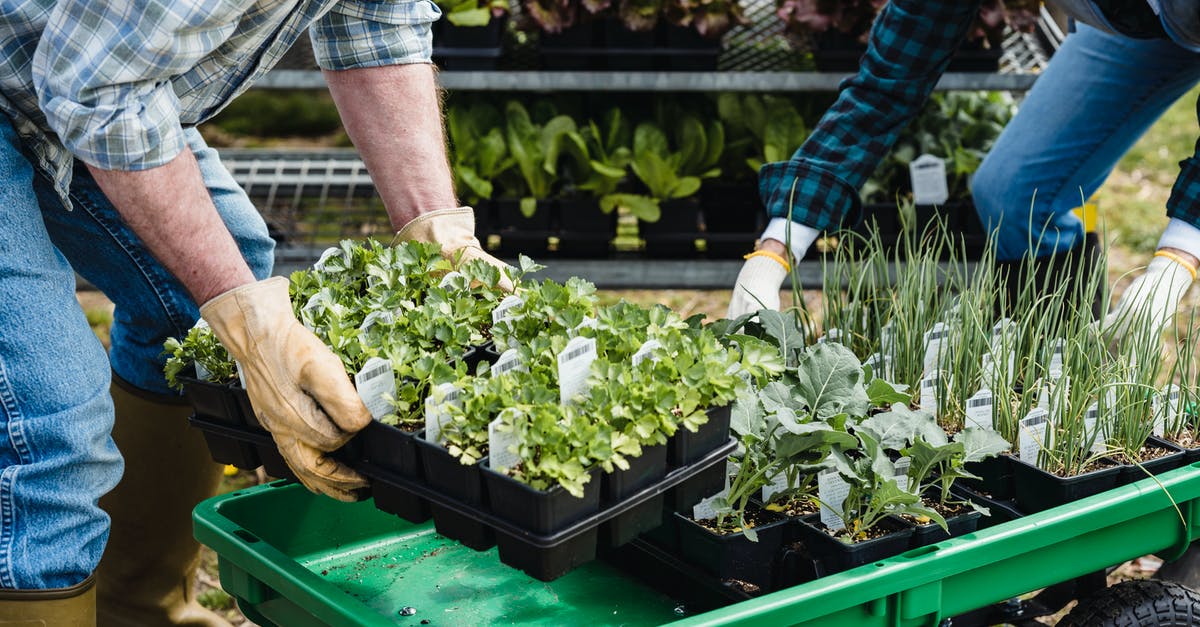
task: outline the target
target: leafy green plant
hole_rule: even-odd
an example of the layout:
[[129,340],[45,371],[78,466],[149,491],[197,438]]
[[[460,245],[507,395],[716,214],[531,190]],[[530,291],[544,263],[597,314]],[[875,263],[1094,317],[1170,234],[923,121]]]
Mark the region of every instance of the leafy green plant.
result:
[[527,109],[519,101],[509,101],[505,107],[507,145],[520,175],[518,189],[511,190],[520,200],[520,210],[527,218],[536,214],[538,202],[551,196],[558,178],[557,171],[559,158],[562,153],[566,136],[577,129],[575,123],[568,115],[557,115],[540,125],[533,122]]
[[493,19],[505,16],[508,12],[508,3],[504,0],[445,0],[437,2],[449,24],[460,27],[480,27],[487,26]]
[[634,134],[632,171],[649,192],[645,195],[625,194],[612,194],[601,204],[608,210],[615,206],[626,206],[638,211],[643,220],[656,221],[660,214],[660,202],[693,196],[699,191],[702,179],[720,176],[719,162],[724,143],[724,129],[715,119],[706,126],[698,118],[689,115],[680,120],[677,127],[674,149],[662,129],[651,122],[644,122],[638,125]]
[[494,181],[515,164],[508,152],[503,126],[503,119],[498,110],[486,103],[475,103],[469,106],[452,106],[447,109],[447,129],[451,146],[452,160],[455,188],[459,196],[472,203],[492,198],[494,190]]
[[189,368],[195,368],[197,377],[213,383],[224,384],[233,382],[236,378],[236,370],[234,361],[208,326],[198,324],[190,329],[183,339],[168,338],[164,344],[164,352],[169,355],[164,368],[164,372],[168,385],[174,389],[181,389],[182,385],[178,380],[178,376],[185,373]]

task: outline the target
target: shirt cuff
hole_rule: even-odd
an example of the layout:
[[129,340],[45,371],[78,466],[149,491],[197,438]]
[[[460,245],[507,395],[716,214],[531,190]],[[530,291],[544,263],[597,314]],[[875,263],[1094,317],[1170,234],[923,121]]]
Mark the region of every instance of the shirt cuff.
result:
[[1189,223],[1177,218],[1171,218],[1158,243],[1158,249],[1167,247],[1178,249],[1200,258],[1200,229]]
[[142,94],[137,94],[130,90],[120,102],[91,104],[78,103],[74,98],[58,95],[48,95],[40,102],[48,124],[55,132],[65,148],[87,164],[104,170],[133,171],[147,170],[167,164],[179,155],[187,145],[178,115],[179,105],[177,97],[169,84],[163,83]]
[[786,218],[771,218],[760,239],[765,240],[770,238],[789,245],[793,263],[803,258],[818,236],[820,231],[811,227],[791,221]]
[[768,163],[761,168],[759,174],[760,195],[767,209],[768,215],[774,218],[785,218],[808,225],[817,230],[837,229],[848,216],[850,225],[856,224],[860,218],[860,198],[857,190],[835,174],[803,159],[795,159],[785,162]]
[[311,27],[310,32],[315,57],[320,67],[326,70],[342,70],[368,67],[431,62],[432,50],[432,23],[440,18],[442,11],[430,0],[417,0],[413,2],[373,2],[344,0]]

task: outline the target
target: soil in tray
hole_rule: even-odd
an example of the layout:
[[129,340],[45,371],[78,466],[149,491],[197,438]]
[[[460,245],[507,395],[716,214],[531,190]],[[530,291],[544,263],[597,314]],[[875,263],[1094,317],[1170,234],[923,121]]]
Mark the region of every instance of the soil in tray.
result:
[[1190,430],[1186,430],[1177,434],[1167,434],[1162,438],[1185,449],[1200,448],[1200,439],[1198,439],[1198,434]]
[[[923,505],[932,509],[941,515],[944,519],[948,520],[953,517],[971,512],[973,510],[965,504],[958,502],[948,502],[943,504],[937,500],[928,498],[922,498]],[[917,525],[930,524],[932,520],[904,514],[900,516]]]
[[[1169,449],[1152,445],[1145,445],[1139,450],[1136,461],[1140,464],[1154,460],[1177,452]],[[1125,455],[1124,453],[1115,453],[1109,456],[1115,461],[1121,464],[1132,464]]]
[[1117,464],[1105,459],[1098,459],[1088,463],[1078,472],[1070,474],[1066,474],[1064,468],[1057,468],[1052,470],[1046,469],[1042,470],[1061,478],[1071,478],[1112,467]]
[[819,505],[813,498],[803,496],[790,499],[783,503],[771,503],[766,505],[765,509],[793,518],[806,516],[811,514],[815,514],[819,512]]
[[[744,518],[747,527],[752,529],[762,525],[779,521],[779,515],[769,510],[746,510]],[[726,519],[725,526],[719,526],[715,518],[692,520],[709,531],[722,536],[743,531],[743,527],[733,524],[732,519]]]

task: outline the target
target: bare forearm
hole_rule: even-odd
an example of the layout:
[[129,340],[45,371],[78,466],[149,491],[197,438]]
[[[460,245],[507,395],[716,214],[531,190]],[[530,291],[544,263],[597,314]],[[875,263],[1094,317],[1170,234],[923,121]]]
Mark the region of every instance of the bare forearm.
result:
[[447,158],[442,117],[433,66],[424,63],[323,72],[348,134],[360,153],[384,202],[393,226],[398,230],[421,213],[458,206]]
[[152,169],[134,172],[105,170],[89,166],[89,171],[125,221],[155,256],[186,288],[199,305],[220,293],[255,280],[239,251],[235,242],[216,210],[191,151],[186,150],[168,164]]

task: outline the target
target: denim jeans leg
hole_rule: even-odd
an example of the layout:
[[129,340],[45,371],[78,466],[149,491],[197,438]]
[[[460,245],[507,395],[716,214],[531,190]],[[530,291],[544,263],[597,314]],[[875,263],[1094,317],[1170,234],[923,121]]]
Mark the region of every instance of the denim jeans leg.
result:
[[110,436],[113,420],[109,363],[74,296],[75,279],[70,264],[53,244],[44,223],[35,187],[50,185],[36,174],[22,151],[20,140],[7,119],[0,115],[0,285],[5,298],[0,298],[0,587],[20,589],[60,588],[78,584],[95,569],[107,539],[109,518],[97,505],[97,500],[116,485],[124,466]]
[[[115,303],[110,355],[113,371],[137,388],[157,394],[176,394],[167,387],[162,371],[164,363],[163,342],[169,337],[183,335],[198,319],[198,308],[180,282],[152,256],[138,237],[129,229],[82,164],[77,163],[71,191],[75,211],[46,211],[45,219],[54,242],[80,274],[107,295]],[[259,213],[219,161],[216,151],[206,146],[196,131],[188,130],[187,136],[215,205],[256,277],[262,279],[270,276],[273,264],[274,244]]]
[[1120,159],[1154,121],[1200,79],[1200,55],[1185,50],[1168,41],[1134,39],[1108,34],[1081,24],[1076,31],[1068,36],[1021,105],[1018,113],[1004,131],[974,177],[972,192],[983,226],[996,231],[997,259],[1003,261],[1017,260],[1031,250],[1039,257],[1075,247],[1083,235],[1082,223],[1070,212],[1099,188]]

